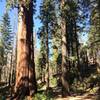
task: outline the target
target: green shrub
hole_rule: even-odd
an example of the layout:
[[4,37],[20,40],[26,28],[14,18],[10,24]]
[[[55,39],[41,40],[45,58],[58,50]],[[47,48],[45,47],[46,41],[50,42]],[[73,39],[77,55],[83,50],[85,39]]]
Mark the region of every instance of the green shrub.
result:
[[49,90],[47,94],[47,99],[45,100],[53,100],[53,91],[51,90]]
[[37,93],[34,98],[33,100],[47,100],[47,98],[45,94],[43,93],[41,93],[43,94]]
[[51,92],[46,93],[44,92],[42,93],[38,93],[34,96],[36,97],[33,97],[33,100],[54,100]]
[[53,86],[56,86],[57,84],[57,79],[56,78],[52,78],[50,81]]

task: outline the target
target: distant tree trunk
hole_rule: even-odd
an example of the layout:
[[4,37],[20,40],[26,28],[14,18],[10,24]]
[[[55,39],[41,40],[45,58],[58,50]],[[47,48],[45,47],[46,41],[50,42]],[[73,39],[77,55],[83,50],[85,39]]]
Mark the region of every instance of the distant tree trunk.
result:
[[45,80],[45,73],[42,73],[42,81],[44,84]]
[[[5,69],[5,77],[6,85],[8,85],[9,80],[9,76],[7,75],[9,75],[8,62],[8,53],[6,53],[5,57],[6,55],[6,61],[5,59],[6,64],[4,65]],[[5,66],[6,66],[6,67],[5,68]]]
[[11,81],[12,69],[12,62],[13,50],[12,51],[10,60],[10,64],[9,75],[9,87],[11,85]]
[[[49,89],[49,76],[50,78],[49,71],[49,45],[48,32],[48,22],[45,24],[47,24],[46,29],[46,65],[47,73],[46,78],[47,90]],[[47,16],[48,18],[48,15]]]
[[[67,51],[68,53],[67,48],[67,25],[65,17],[62,16],[62,21],[61,25],[62,33],[62,79],[61,77],[62,83],[62,96],[70,95],[69,94],[69,90],[68,77],[69,77],[68,72],[68,62],[67,61],[68,55]],[[62,9],[65,3],[65,0],[62,0],[61,3]]]
[[[71,40],[71,55],[72,57],[75,56],[75,46],[74,48],[75,43],[74,30],[73,19],[70,19],[70,25],[71,29],[70,27],[70,33],[69,33],[71,38],[70,42]],[[74,61],[71,62],[72,64],[73,69],[75,66],[75,62]],[[72,17],[72,16],[71,15],[71,17]]]
[[[33,72],[32,70],[31,74],[29,74],[29,77],[31,81],[31,83],[29,87],[30,93],[30,95],[34,88],[35,92],[37,92],[37,84],[36,79],[35,68],[34,55],[34,40],[33,36],[34,38],[33,33],[33,27],[31,27],[31,30],[30,30],[32,34],[31,39],[32,39],[31,42],[32,40],[31,44],[32,42],[31,52],[30,56],[31,54],[31,62],[32,66],[31,67],[33,68]],[[33,16],[31,16],[31,23],[33,20]],[[30,75],[31,75],[31,76],[30,77]]]
[[77,62],[77,67],[79,80],[82,81],[80,70],[80,63],[79,56],[79,52],[78,48],[79,50],[79,45],[77,32],[76,19],[74,17],[74,21],[75,33],[75,38],[76,46],[76,50]]
[[[2,68],[0,68],[0,83],[1,81],[1,76]],[[1,66],[0,65],[0,67],[1,67]]]
[[21,96],[29,95],[33,96],[37,89],[36,88],[35,70],[34,58],[32,59],[33,55],[34,57],[32,48],[33,46],[32,44],[33,40],[32,42],[33,26],[33,0],[30,0],[29,5],[28,3],[28,7],[27,9],[25,4],[26,2],[27,1],[23,0],[19,2],[19,17],[18,30],[17,39],[18,37],[17,44],[17,61],[16,74],[16,78],[15,91],[17,95],[16,99],[17,98],[19,100]]

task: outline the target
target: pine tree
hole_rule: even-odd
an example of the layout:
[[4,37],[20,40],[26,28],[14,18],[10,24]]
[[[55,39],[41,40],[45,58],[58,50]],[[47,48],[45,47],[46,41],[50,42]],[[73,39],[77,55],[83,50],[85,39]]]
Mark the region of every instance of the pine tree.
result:
[[1,70],[3,67],[4,66],[8,67],[7,66],[8,62],[9,64],[9,57],[6,57],[11,53],[12,49],[13,44],[12,46],[13,40],[13,35],[10,23],[10,19],[7,11],[3,16],[3,19],[1,20],[0,33],[1,33],[0,44],[1,44],[0,47],[1,50],[0,57],[1,58],[0,61],[1,62],[0,65],[2,67]]
[[[100,5],[98,0],[93,4],[97,5],[97,6],[92,8],[91,10],[91,14],[90,25],[89,38],[89,42],[91,48],[93,48],[89,51],[91,51],[91,57],[92,55],[95,59],[97,56],[96,52],[97,54],[99,50],[99,47],[98,47],[100,44],[100,31],[99,33],[100,27],[100,18],[99,5]],[[90,3],[90,5],[91,5],[91,4]]]
[[[61,26],[62,42],[62,46],[61,44],[62,48],[62,93],[63,91],[62,95],[64,96],[65,95],[69,95],[70,93],[69,94],[70,90],[70,85],[73,83],[69,81],[70,78],[73,82],[73,79],[71,79],[71,75],[74,73],[71,73],[73,69],[75,73],[76,68],[75,70],[75,66],[76,60],[78,58],[79,61],[78,44],[79,46],[78,37],[77,31],[78,29],[77,23],[78,23],[77,21],[79,17],[78,12],[78,7],[79,7],[77,3],[79,2],[75,1],[72,0],[70,1],[63,0],[61,1],[57,1],[60,2],[61,8],[60,7],[61,13],[60,11],[61,15]],[[78,63],[77,68],[79,65]],[[74,76],[75,78],[75,75]]]
[[8,53],[9,53],[12,47],[13,35],[11,30],[10,19],[8,13],[6,12],[3,17],[2,23],[1,24],[1,28],[0,33],[1,31],[1,35],[2,39],[1,37],[1,42],[5,50],[6,55]]
[[68,72],[68,66],[69,68],[67,60],[68,56],[67,44],[68,46],[67,37],[68,32],[67,29],[67,21],[66,16],[68,16],[64,13],[66,13],[65,3],[67,2],[64,0],[62,0],[61,3],[62,16],[61,17],[61,28],[62,32],[61,30],[62,36],[62,79],[61,77],[62,83],[62,94],[64,97],[67,93],[67,96],[69,94],[69,90],[68,77],[69,77]]
[[55,2],[52,0],[43,0],[40,8],[40,16],[39,16],[41,21],[43,25],[41,28],[42,32],[39,33],[44,33],[39,35],[43,35],[44,34],[45,35],[44,39],[45,37],[45,41],[46,53],[46,64],[47,78],[46,82],[47,84],[47,90],[49,87],[49,75],[50,77],[49,72],[49,64],[50,50],[49,52],[50,43],[49,45],[51,38],[52,40],[52,34],[54,34],[56,22],[55,19]]

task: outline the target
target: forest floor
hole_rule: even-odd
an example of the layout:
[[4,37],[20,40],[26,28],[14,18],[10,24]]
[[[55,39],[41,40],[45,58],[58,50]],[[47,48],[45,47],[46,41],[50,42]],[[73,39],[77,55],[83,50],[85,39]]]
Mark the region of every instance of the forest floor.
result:
[[[86,92],[81,94],[77,94],[73,93],[72,94],[71,96],[68,96],[64,98],[62,98],[61,93],[61,88],[53,87],[51,88],[52,94],[50,95],[48,95],[52,97],[52,99],[46,99],[47,100],[100,100],[100,95],[99,95],[95,93]],[[9,97],[11,94],[10,89],[9,91],[10,87],[7,86],[7,87],[0,88],[0,100],[10,100]],[[42,89],[41,91],[40,89],[40,94],[38,91],[39,95],[41,95],[41,92],[43,94],[44,93],[46,89],[45,90],[45,85]],[[41,96],[39,100],[45,100],[45,99],[41,99]],[[96,98],[99,97],[99,99]],[[36,100],[38,100],[37,98]]]
[[[99,93],[92,91],[98,88],[95,88],[91,90],[90,88],[89,92],[87,89],[85,92],[81,93],[82,92],[78,93],[72,93],[71,96],[68,96],[64,98],[62,98],[61,92],[61,88],[57,87],[51,87],[52,94],[51,95],[53,99],[47,99],[50,100],[100,100],[100,93],[98,94]],[[46,89],[45,85],[43,88],[42,86],[42,90],[45,91]],[[42,99],[41,98],[41,100],[42,100]]]
[[[96,100],[100,100],[100,95],[99,95],[96,93],[92,93],[88,92],[80,94],[74,94],[76,93],[72,94],[70,95],[72,96],[68,96],[64,98],[62,98],[61,93],[62,92],[58,93],[57,94],[57,98],[56,96],[54,100]],[[98,98],[99,96],[99,99]]]
[[89,94],[84,94],[80,96],[69,96],[65,98],[60,98],[60,97],[54,100],[98,100],[96,99],[97,95]]
[[[92,94],[84,93],[86,94],[72,96],[68,96],[64,98],[61,97],[61,93],[60,96],[58,93],[57,96],[52,99],[48,99],[51,100],[100,100],[100,99],[97,99],[98,95],[96,94]],[[0,100],[10,100],[9,97],[6,96],[6,99],[1,99],[0,97]],[[41,99],[39,100],[43,100],[45,99]],[[3,98],[5,98],[4,96]]]

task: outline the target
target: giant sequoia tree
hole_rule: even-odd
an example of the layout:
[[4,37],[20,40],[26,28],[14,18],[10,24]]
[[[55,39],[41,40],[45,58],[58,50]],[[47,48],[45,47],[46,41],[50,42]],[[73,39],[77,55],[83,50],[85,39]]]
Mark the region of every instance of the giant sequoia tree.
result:
[[[19,1],[19,17],[18,30],[18,34],[17,38],[18,36],[17,45],[17,65],[16,72],[17,70],[16,75],[16,86],[15,84],[16,91],[17,93],[21,93],[25,95],[29,93],[31,95],[33,95],[36,91],[36,84],[34,64],[34,59],[32,59],[33,51],[32,37],[33,31],[33,0],[29,0],[27,5],[26,2],[27,1],[21,0],[23,1]],[[28,5],[28,9],[27,7]]]
[[14,2],[8,1],[8,5],[13,5],[13,7],[17,6],[18,4],[18,25],[17,42],[17,60],[16,75],[16,79],[15,88],[16,96],[18,100],[22,97],[20,96],[30,95],[32,96],[37,90],[36,86],[35,71],[34,59],[33,56],[34,58],[34,53],[32,52],[34,52],[33,48],[34,50],[33,41],[33,15],[34,11],[33,7],[34,7],[35,0],[20,0],[17,2],[16,0],[12,1]]

